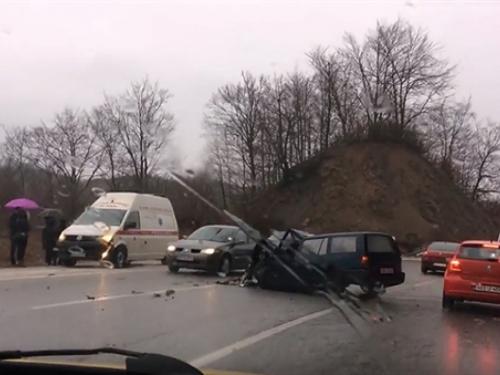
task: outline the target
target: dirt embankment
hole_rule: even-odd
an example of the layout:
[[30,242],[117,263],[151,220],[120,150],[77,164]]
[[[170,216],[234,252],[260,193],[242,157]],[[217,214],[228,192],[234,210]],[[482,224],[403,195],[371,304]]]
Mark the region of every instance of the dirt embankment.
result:
[[496,239],[499,227],[483,210],[473,203],[451,183],[445,174],[416,153],[398,145],[378,144],[360,144],[348,146],[337,147],[294,168],[291,175],[295,179],[270,189],[242,207],[238,211],[252,223],[262,219],[277,226],[303,229],[318,233],[360,230],[372,230],[388,232],[396,236],[403,247],[408,250],[417,247],[430,240],[460,240],[474,238]]

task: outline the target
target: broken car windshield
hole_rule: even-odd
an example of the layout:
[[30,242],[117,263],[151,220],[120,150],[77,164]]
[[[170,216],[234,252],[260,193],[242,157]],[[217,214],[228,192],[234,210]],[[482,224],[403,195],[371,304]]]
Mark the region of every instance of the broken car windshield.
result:
[[81,225],[93,225],[97,222],[102,222],[109,226],[120,226],[121,223],[127,211],[119,209],[102,209],[91,207],[86,210],[75,220],[74,224]]

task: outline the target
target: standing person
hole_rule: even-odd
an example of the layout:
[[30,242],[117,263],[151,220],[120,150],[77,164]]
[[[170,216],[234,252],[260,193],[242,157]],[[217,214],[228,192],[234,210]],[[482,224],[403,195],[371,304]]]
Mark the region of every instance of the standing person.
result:
[[42,232],[42,246],[45,251],[45,260],[48,265],[56,265],[56,255],[54,251],[54,247],[56,247],[58,237],[60,233],[60,229],[58,227],[56,219],[52,216],[46,216],[45,219],[45,226]]
[[[62,219],[59,220],[57,235],[56,240],[56,244],[59,237],[63,230],[66,229],[67,225],[67,224],[66,220],[62,218]],[[56,253],[55,258],[55,262],[57,265],[61,265],[62,264],[60,258],[59,259]]]
[[10,237],[11,243],[11,248],[10,255],[11,265],[15,266],[18,265],[24,267],[24,258],[25,252],[27,245],[30,228],[28,219],[27,214],[24,210],[17,206],[14,211],[9,220]]

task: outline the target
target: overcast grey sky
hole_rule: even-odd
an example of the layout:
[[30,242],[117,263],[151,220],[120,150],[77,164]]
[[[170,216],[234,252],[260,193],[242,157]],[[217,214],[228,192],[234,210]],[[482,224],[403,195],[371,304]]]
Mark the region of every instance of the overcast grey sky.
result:
[[93,1],[18,1],[0,1],[0,122],[9,126],[36,124],[41,120],[50,120],[53,114],[67,106],[88,108],[101,102],[103,93],[115,94],[127,89],[131,81],[142,79],[146,74],[173,92],[170,108],[177,120],[176,144],[191,165],[199,155],[204,144],[201,125],[204,108],[212,93],[222,84],[239,81],[241,70],[248,70],[256,74],[292,71],[296,68],[308,69],[304,53],[319,45],[340,45],[344,32],[349,31],[361,39],[369,28],[374,28],[377,19],[393,21],[400,16],[428,30],[432,39],[441,44],[451,61],[459,64],[458,95],[465,97],[472,94],[474,108],[479,115],[500,121],[500,106],[498,102],[500,44],[497,39],[500,29],[500,2],[478,0],[472,1],[342,1],[212,1]]

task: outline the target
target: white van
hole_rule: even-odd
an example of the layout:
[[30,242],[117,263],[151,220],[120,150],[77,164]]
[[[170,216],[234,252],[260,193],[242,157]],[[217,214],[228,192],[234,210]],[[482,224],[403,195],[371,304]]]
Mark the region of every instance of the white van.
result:
[[163,260],[167,247],[179,239],[178,225],[172,205],[169,199],[152,195],[123,192],[110,192],[100,197],[67,228],[62,232],[58,240],[57,246],[59,257],[66,266],[74,266],[79,259],[94,260],[107,260],[113,263],[115,268],[121,268],[131,261],[154,260]]

